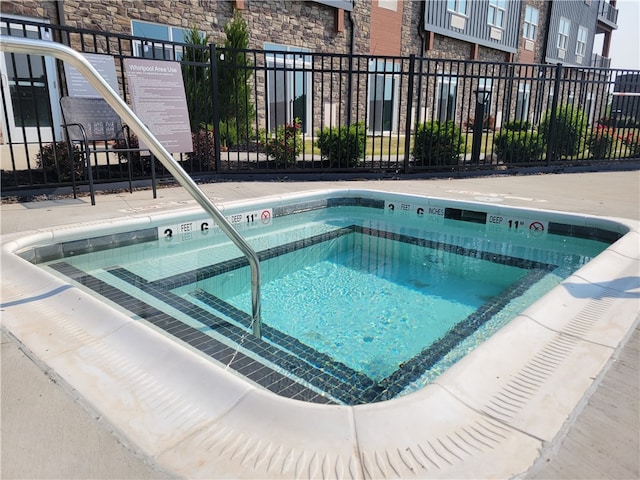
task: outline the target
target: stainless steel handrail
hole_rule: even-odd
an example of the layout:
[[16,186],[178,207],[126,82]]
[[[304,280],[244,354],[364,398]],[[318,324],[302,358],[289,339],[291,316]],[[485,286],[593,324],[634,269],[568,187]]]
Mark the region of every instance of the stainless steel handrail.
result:
[[76,68],[119,115],[129,127],[148,147],[153,154],[209,215],[211,215],[221,229],[234,243],[248,259],[251,271],[252,303],[252,317],[253,333],[257,338],[261,338],[261,326],[260,311],[261,307],[260,288],[260,268],[258,256],[253,249],[231,224],[164,147],[160,143],[129,107],[107,83],[89,62],[79,53],[66,46],[54,42],[2,35],[0,35],[0,50],[7,52],[47,56],[51,56],[71,64]]

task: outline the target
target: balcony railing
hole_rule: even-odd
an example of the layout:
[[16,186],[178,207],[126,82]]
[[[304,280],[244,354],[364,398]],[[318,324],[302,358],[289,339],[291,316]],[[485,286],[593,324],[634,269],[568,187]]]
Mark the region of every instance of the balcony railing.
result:
[[598,18],[599,21],[603,21],[615,27],[617,26],[618,9],[613,6],[608,2],[604,0],[601,0],[599,5]]
[[593,67],[600,68],[610,68],[611,63],[611,59],[597,54],[592,54],[591,66]]

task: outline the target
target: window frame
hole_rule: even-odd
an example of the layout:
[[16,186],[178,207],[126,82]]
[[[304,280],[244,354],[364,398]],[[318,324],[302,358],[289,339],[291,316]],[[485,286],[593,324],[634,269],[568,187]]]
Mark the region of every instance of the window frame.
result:
[[452,12],[456,14],[466,16],[467,14],[467,8],[468,0],[447,0],[447,11]]
[[487,15],[487,24],[497,28],[504,29],[505,20],[507,11],[506,10],[507,4],[506,0],[489,0]]
[[[185,35],[185,28],[181,27],[139,20],[131,20],[131,31],[133,36],[147,39],[151,44],[151,55],[146,55],[147,51],[143,48],[148,46],[145,41],[137,40],[132,40],[133,55],[138,58],[156,59],[161,60],[180,61],[184,53],[182,46],[167,46],[166,43],[178,42],[179,43],[185,43],[184,37]],[[166,38],[148,36],[141,32],[136,33],[136,25],[140,26],[147,25],[156,28],[166,29]],[[162,52],[162,56],[152,54],[157,49]],[[176,38],[176,32],[179,32],[179,38]]]
[[[586,53],[586,49],[588,41],[589,29],[581,25],[578,28],[576,43],[576,48],[575,55],[584,57]],[[581,39],[582,34],[584,38]]]
[[[561,49],[566,51],[569,43],[569,37],[571,26],[571,21],[564,17],[560,17],[558,32],[557,48]],[[562,27],[566,25],[566,29]]]
[[[535,41],[537,36],[539,17],[539,10],[533,6],[527,5],[525,7],[525,14],[523,26],[523,38],[528,40]],[[535,23],[534,20],[534,12],[535,14]]]

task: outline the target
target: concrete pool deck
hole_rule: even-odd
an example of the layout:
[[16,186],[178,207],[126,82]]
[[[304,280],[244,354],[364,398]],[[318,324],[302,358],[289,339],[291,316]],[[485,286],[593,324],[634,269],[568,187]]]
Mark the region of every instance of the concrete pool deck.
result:
[[[35,362],[24,355],[12,337],[2,332],[2,478],[172,478],[169,473],[158,471],[150,461],[136,454],[136,445],[122,445],[122,439],[110,432],[111,426],[93,414],[76,393],[56,384],[56,375],[39,362]],[[384,190],[449,198],[640,220],[639,197],[640,174],[636,172],[608,172],[600,173],[446,180],[429,180],[321,182],[273,182],[219,183],[204,185],[203,189],[217,203],[295,192],[333,188],[354,188]],[[579,477],[634,478],[639,477],[638,420],[638,374],[638,324],[626,347],[613,354],[618,359],[609,370],[575,422],[567,426],[568,434],[547,445],[540,462],[528,473],[531,478],[575,478]],[[32,203],[2,205],[2,234],[82,222],[126,217],[132,214],[170,211],[195,205],[181,188],[167,188],[158,190],[158,199],[152,199],[150,191],[97,196],[97,207],[91,207],[87,198]]]

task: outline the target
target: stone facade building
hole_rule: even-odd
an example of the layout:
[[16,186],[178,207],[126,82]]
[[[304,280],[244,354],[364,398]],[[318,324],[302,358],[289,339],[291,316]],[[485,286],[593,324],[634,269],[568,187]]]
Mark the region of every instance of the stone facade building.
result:
[[[221,1],[197,0],[60,0],[55,1],[7,0],[0,3],[3,33],[48,38],[46,28],[28,27],[24,30],[10,28],[12,19],[47,23],[68,28],[137,37],[117,44],[100,37],[94,46],[80,45],[81,37],[54,33],[61,38],[49,38],[65,43],[78,50],[138,56],[159,56],[172,60],[179,55],[180,47],[168,47],[168,42],[184,42],[184,31],[194,28],[207,35],[213,44],[224,44],[224,28],[238,10],[247,23],[250,49],[287,53],[258,56],[256,60],[283,72],[255,76],[256,87],[253,96],[271,97],[269,106],[257,112],[260,126],[273,130],[275,125],[293,120],[294,110],[286,104],[298,105],[296,116],[302,115],[307,133],[313,134],[318,126],[358,120],[366,121],[368,132],[396,131],[395,125],[403,125],[408,112],[401,102],[407,85],[400,73],[408,66],[407,57],[454,61],[474,60],[493,65],[515,62],[522,64],[542,64],[558,60],[551,54],[558,42],[566,42],[572,54],[577,42],[582,66],[591,61],[594,35],[604,33],[608,40],[615,25],[615,0],[551,2],[544,0],[435,0],[426,2],[399,0],[326,0],[304,1],[280,0],[243,0]],[[493,104],[503,92],[488,80],[462,81],[453,62],[445,63],[424,77],[417,94],[435,96],[434,107],[421,107],[419,119],[458,117],[470,109],[470,96],[459,93],[462,86],[468,91],[484,88],[492,89]],[[47,128],[60,123],[56,94],[61,95],[59,86],[51,84],[37,101],[48,102],[39,111],[51,111],[52,118],[41,122],[38,135],[29,134],[31,120],[17,118],[31,107],[8,106],[9,114],[3,116],[0,131],[0,143],[7,143],[7,131],[11,130],[12,142],[50,141],[56,134],[47,134]],[[359,55],[360,68],[367,72],[350,79],[343,73],[346,66],[342,63],[328,76],[319,76],[322,86],[307,73],[287,73],[289,67],[309,72],[316,68],[305,54],[312,53]],[[592,22],[570,30],[566,39],[557,39],[572,14]],[[525,99],[538,93],[527,90],[526,82],[512,85],[514,97]],[[19,95],[8,91],[3,95],[9,103],[18,102]],[[60,78],[53,63],[45,65],[52,79]],[[513,116],[518,108],[510,107],[502,116]],[[486,66],[478,77],[493,75]],[[19,81],[12,77],[7,83],[17,88]],[[599,62],[608,55],[608,41],[605,48]]]

